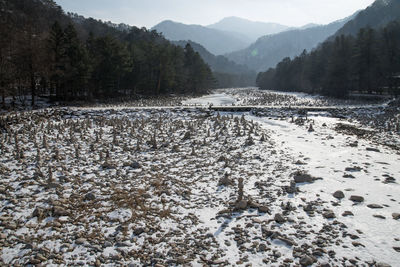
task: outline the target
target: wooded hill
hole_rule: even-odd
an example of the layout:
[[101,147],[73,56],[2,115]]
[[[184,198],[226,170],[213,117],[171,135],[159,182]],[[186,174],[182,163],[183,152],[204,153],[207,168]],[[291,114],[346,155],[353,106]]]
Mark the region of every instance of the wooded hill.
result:
[[288,58],[283,59],[277,66],[259,74],[257,78],[257,85],[261,88],[288,91],[298,91],[314,93],[338,97],[346,97],[351,91],[366,92],[375,92],[380,93],[384,91],[395,93],[394,89],[396,80],[394,76],[400,75],[400,2],[396,0],[377,0],[369,7],[358,13],[356,17],[348,22],[334,35],[310,53],[304,52],[292,60]]
[[377,30],[368,27],[360,29],[357,36],[349,35],[338,36],[332,41],[326,41],[317,49],[310,53],[304,52],[293,60],[286,58],[278,64],[275,68],[259,74],[256,82],[260,88],[287,91],[299,91],[339,97],[346,97],[351,91],[374,92],[381,93],[384,89],[390,93],[397,94],[393,77],[400,73],[400,21],[395,21],[390,23],[384,28]]
[[346,23],[349,20],[353,17],[350,17],[343,20],[336,21],[326,25],[321,25],[304,29],[298,29],[290,30],[276,34],[261,37],[254,43],[245,49],[234,52],[224,55],[229,59],[239,64],[242,64],[258,72],[267,70],[268,68],[273,67],[283,59],[286,57],[294,57],[302,53],[304,49],[310,50],[316,47],[320,43],[326,40],[330,36],[332,35]]
[[86,19],[73,14],[66,14],[53,0],[0,0],[0,16],[2,20],[0,28],[0,89],[3,106],[7,97],[22,97],[28,94],[32,95],[32,106],[34,102],[34,96],[45,95],[57,100],[66,101],[79,99],[84,100],[138,97],[173,93],[178,94],[199,94],[214,86],[215,80],[209,67],[189,44],[184,48],[172,44],[156,32],[125,25],[115,25],[91,19]]
[[175,41],[171,43],[184,47],[188,44],[190,44],[194,51],[198,52],[202,58],[210,67],[216,80],[216,87],[221,88],[244,87],[255,86],[257,74],[255,71],[251,70],[246,66],[238,64],[228,59],[224,56],[216,56],[211,53],[201,45],[197,43],[190,41]]

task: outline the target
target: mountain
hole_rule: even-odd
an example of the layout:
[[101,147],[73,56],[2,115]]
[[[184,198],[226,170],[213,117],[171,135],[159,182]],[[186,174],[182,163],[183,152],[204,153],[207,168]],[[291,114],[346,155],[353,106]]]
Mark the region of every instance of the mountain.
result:
[[223,56],[216,56],[211,53],[201,45],[197,43],[190,41],[173,41],[172,43],[179,46],[184,47],[189,43],[194,51],[198,52],[202,58],[210,67],[213,72],[216,79],[217,79],[218,87],[222,88],[233,87],[241,87],[254,86],[256,78],[257,73],[251,70],[246,66],[237,64]]
[[356,35],[361,28],[370,27],[375,29],[380,28],[386,25],[390,22],[396,20],[400,18],[400,0],[378,0],[364,10],[360,12],[353,20],[349,21],[339,30],[337,32],[334,36],[347,35]]
[[247,48],[242,50],[227,54],[227,57],[239,64],[243,64],[257,71],[264,71],[271,67],[273,67],[285,57],[293,57],[299,55],[303,51],[312,49],[325,40],[343,26],[347,22],[352,19],[356,15],[354,15],[345,19],[334,22],[327,25],[313,27],[301,30],[297,29],[283,32],[277,34],[264,36],[260,38],[253,44]]
[[157,32],[162,33],[165,38],[172,41],[190,40],[200,44],[213,54],[218,55],[228,53],[242,49],[248,46],[252,42],[247,37],[239,33],[223,31],[215,29],[213,29],[198,25],[188,25],[168,20],[160,23],[153,27],[152,30],[156,30]]
[[184,48],[174,45],[156,32],[125,25],[99,21],[91,18],[86,19],[76,14],[67,14],[52,0],[18,0],[8,1],[0,0],[0,18],[7,23],[3,23],[0,28],[0,92],[4,107],[6,97],[18,98],[29,95],[31,100],[31,106],[35,106],[35,99],[39,94],[57,101],[89,101],[94,100],[109,101],[113,99],[124,100],[135,99],[143,97],[171,94],[199,94],[205,93],[214,86],[214,77],[210,68],[190,46]]
[[237,17],[227,17],[216,23],[206,27],[213,29],[230,32],[236,32],[246,36],[253,42],[257,40],[261,36],[279,33],[289,29],[289,27],[287,26],[275,23],[256,22]]
[[302,30],[315,27],[320,26],[321,26],[320,24],[310,23],[308,24],[307,24],[298,28],[298,29]]
[[400,2],[396,0],[377,0],[367,8],[360,12],[349,21],[332,36],[309,53],[304,53],[292,59],[286,58],[277,64],[275,68],[271,68],[264,72],[259,73],[256,84],[262,89],[270,89],[286,91],[298,91],[338,97],[346,97],[353,92],[364,92],[380,94],[385,93],[396,96],[399,94],[395,84],[395,79],[400,71]]

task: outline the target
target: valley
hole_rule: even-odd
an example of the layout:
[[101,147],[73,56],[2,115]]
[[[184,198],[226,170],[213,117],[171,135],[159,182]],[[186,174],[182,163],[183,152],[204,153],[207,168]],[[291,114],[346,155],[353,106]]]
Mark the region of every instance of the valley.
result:
[[[2,122],[6,127],[1,136],[0,172],[3,178],[0,183],[1,211],[1,260],[3,264],[16,266],[30,264],[96,265],[165,266],[177,265],[248,266],[290,266],[294,264],[322,266],[355,265],[396,266],[400,244],[398,228],[400,208],[399,189],[399,118],[391,114],[400,108],[379,104],[345,112],[344,102],[338,111],[305,113],[295,110],[291,113],[281,108],[256,110],[242,113],[216,112],[208,109],[209,103],[232,106],[251,101],[240,96],[243,91],[260,99],[270,99],[270,105],[292,105],[306,103],[310,106],[326,105],[331,100],[303,95],[253,91],[249,89],[232,89],[216,92],[204,98],[183,100],[182,106],[157,109],[126,106],[53,108],[2,115]],[[370,115],[385,113],[384,126],[365,124],[365,110]],[[167,107],[167,99],[157,104]]]

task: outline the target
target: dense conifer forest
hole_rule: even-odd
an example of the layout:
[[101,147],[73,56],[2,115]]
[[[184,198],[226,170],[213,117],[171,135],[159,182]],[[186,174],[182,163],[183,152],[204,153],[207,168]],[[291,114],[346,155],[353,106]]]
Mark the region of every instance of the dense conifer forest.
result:
[[386,26],[376,30],[368,27],[360,29],[356,36],[348,35],[340,35],[333,40],[329,40],[323,43],[316,49],[308,53],[304,51],[301,55],[293,59],[287,58],[283,59],[277,66],[259,74],[257,80],[258,86],[263,89],[273,89],[283,91],[300,91],[310,93],[316,93],[336,97],[346,97],[350,92],[384,93],[392,93],[398,95],[397,85],[400,72],[400,21],[393,21]]
[[0,28],[0,85],[1,101],[4,106],[6,97],[25,98],[30,94],[31,104],[35,105],[35,96],[47,96],[54,100],[63,101],[82,100],[86,101],[116,98],[134,98],[167,94],[202,94],[215,85],[215,81],[209,67],[189,45],[183,48],[172,44],[156,32],[129,26],[122,24],[118,25],[81,17],[75,14],[66,14],[53,0],[19,0],[7,1],[1,0],[0,5],[0,16],[2,20]]

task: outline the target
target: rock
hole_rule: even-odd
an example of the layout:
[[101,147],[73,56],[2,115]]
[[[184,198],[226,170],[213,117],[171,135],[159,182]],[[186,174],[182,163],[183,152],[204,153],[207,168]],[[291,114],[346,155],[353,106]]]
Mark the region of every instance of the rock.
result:
[[134,169],[138,169],[142,167],[141,166],[138,162],[134,161],[130,164],[130,167]]
[[355,241],[353,241],[352,244],[354,247],[359,247],[360,246],[365,247],[362,243]]
[[270,214],[270,211],[268,207],[266,206],[260,206],[259,208],[258,206],[258,211],[261,213],[266,213]]
[[394,220],[399,220],[400,218],[400,213],[392,213],[392,216]]
[[351,143],[348,145],[351,147],[358,147],[358,141],[355,141]]
[[348,172],[359,172],[363,169],[357,166],[354,167],[349,167],[345,168],[345,171]]
[[318,178],[313,177],[310,175],[305,173],[297,172],[294,175],[294,179],[295,183],[313,183]]
[[275,222],[282,224],[282,223],[286,222],[286,220],[281,214],[277,213],[278,214],[275,214],[274,218]]
[[52,182],[45,185],[46,190],[47,189],[53,189],[61,187],[58,183]]
[[347,216],[354,216],[354,214],[350,211],[344,211],[342,215],[342,216],[346,217]]
[[329,210],[323,213],[323,217],[327,219],[331,219],[336,217],[333,211]]
[[92,201],[96,199],[95,195],[92,193],[88,193],[84,196],[84,200],[87,201]]
[[354,202],[359,202],[357,203],[362,202],[364,201],[364,198],[361,196],[353,195],[350,197],[350,200]]
[[243,210],[247,208],[247,201],[245,200],[240,200],[242,201],[237,202],[235,206],[237,208],[235,209]]
[[64,216],[68,216],[69,214],[69,212],[67,210],[60,206],[54,206],[53,209],[53,215],[57,217]]
[[75,240],[75,242],[77,245],[81,245],[85,243],[86,241],[86,239],[82,238],[77,238],[79,239]]
[[386,219],[386,217],[382,215],[378,214],[374,214],[373,217],[381,219]]
[[118,242],[114,245],[117,247],[127,247],[130,245],[124,242]]
[[0,194],[4,194],[5,195],[7,191],[5,187],[4,186],[0,186]]
[[367,147],[366,150],[369,151],[376,152],[380,152],[380,150],[375,148]]
[[261,230],[263,237],[269,238],[270,237],[275,234],[275,232],[270,230],[265,226],[263,226],[262,225]]
[[13,231],[15,231],[17,228],[17,224],[14,222],[9,222],[6,226],[6,227],[4,228],[9,229]]
[[392,177],[386,177],[383,183],[387,184],[390,183],[396,183],[396,179]]
[[375,209],[382,209],[383,207],[383,206],[376,204],[371,204],[367,205],[368,208]]
[[42,208],[38,207],[36,207],[32,214],[32,217],[37,217],[40,222],[43,218],[45,218],[46,214],[46,210]]
[[308,266],[312,265],[315,261],[312,257],[306,255],[304,256],[300,259],[300,262],[299,262],[301,266]]
[[187,131],[184,136],[183,139],[183,140],[187,140],[191,138],[191,133],[188,131]]
[[285,188],[287,193],[290,194],[296,193],[297,191],[296,187],[296,183],[293,179],[291,182],[290,180],[290,185]]
[[374,266],[379,267],[391,267],[391,265],[385,263],[379,262],[381,263],[376,263],[376,265]]
[[258,251],[260,252],[264,252],[268,249],[267,248],[266,244],[262,243],[258,246]]
[[232,179],[231,180],[227,174],[225,174],[225,176],[221,178],[220,179],[218,183],[218,186],[227,186],[234,185],[234,183]]
[[112,247],[113,246],[111,242],[109,241],[105,241],[103,245],[103,248]]
[[287,245],[290,246],[297,246],[297,243],[293,240],[285,237],[279,236],[278,235],[277,239],[282,241],[283,242]]
[[144,232],[144,228],[140,227],[136,228],[133,230],[133,232],[134,234],[138,236],[139,235],[143,233]]
[[333,196],[338,199],[343,199],[345,196],[343,192],[339,190],[335,192],[334,191]]
[[396,252],[400,252],[400,247],[393,247],[393,248]]
[[303,207],[303,209],[305,212],[309,212],[314,210],[313,205],[310,203],[307,204],[307,205]]
[[105,169],[115,169],[116,167],[116,166],[112,161],[108,160],[107,160],[102,164],[102,168]]

